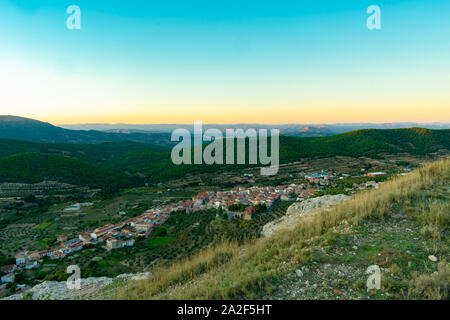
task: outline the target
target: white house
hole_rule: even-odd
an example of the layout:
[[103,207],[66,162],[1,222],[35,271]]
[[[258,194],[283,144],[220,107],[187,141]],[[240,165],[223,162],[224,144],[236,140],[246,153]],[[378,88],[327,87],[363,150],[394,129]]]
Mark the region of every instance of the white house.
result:
[[1,282],[6,283],[13,283],[15,279],[15,277],[14,273],[10,273],[1,277]]
[[30,269],[36,268],[40,265],[39,264],[37,261],[33,261],[35,262],[30,263],[26,265],[25,264],[25,269],[29,270]]
[[26,256],[25,252],[21,252],[17,254],[16,255],[15,257],[16,261],[16,265],[22,265],[26,263]]

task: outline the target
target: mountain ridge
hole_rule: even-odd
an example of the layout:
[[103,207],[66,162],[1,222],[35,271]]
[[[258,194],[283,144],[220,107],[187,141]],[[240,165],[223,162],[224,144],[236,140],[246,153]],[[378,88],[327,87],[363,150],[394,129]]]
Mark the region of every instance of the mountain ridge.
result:
[[0,115],[0,138],[7,139],[11,139],[35,142],[62,143],[97,143],[108,142],[129,141],[145,143],[151,142],[155,144],[164,145],[170,145],[170,136],[166,133],[152,133],[132,132],[128,133],[118,132],[105,132],[94,130],[74,130],[62,128],[49,123],[27,118],[8,115]]

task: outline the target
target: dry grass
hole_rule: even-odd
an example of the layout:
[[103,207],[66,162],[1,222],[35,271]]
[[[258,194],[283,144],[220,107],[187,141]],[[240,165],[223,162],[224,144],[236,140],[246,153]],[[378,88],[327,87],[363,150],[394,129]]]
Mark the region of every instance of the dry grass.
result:
[[415,275],[410,283],[408,294],[411,299],[421,299],[444,300],[448,298],[450,278],[450,267],[446,261],[439,262],[438,270],[434,273],[428,274]]
[[[152,278],[119,290],[116,298],[121,299],[229,299],[252,298],[257,291],[271,289],[265,287],[266,281],[278,275],[291,272],[306,262],[310,255],[309,244],[341,224],[359,225],[363,220],[388,215],[396,205],[409,202],[422,196],[424,192],[438,185],[448,186],[450,171],[450,159],[442,159],[425,165],[406,176],[399,177],[382,185],[379,190],[371,190],[357,194],[351,200],[341,203],[332,210],[324,211],[300,222],[294,230],[279,232],[268,238],[263,238],[241,246],[231,243],[225,243],[203,251],[187,260],[175,263],[165,268],[156,269]],[[437,236],[442,228],[448,228],[448,215],[445,214],[449,204],[442,200],[442,203],[431,203],[420,217],[424,226],[433,227],[433,236]],[[427,279],[417,278],[412,293],[420,291],[420,283],[429,282]]]
[[417,215],[417,219],[423,226],[420,232],[426,237],[436,239],[440,239],[441,235],[444,230],[448,229],[450,220],[450,203],[447,201],[433,201],[423,204],[423,207]]

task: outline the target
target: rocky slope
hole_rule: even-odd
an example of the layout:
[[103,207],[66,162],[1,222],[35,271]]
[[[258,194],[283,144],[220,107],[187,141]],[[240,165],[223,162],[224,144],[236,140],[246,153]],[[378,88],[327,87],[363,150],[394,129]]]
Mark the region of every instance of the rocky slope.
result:
[[325,208],[330,208],[340,202],[348,199],[351,197],[341,194],[337,195],[327,195],[315,198],[308,199],[301,202],[295,203],[290,206],[286,211],[286,215],[277,220],[271,222],[265,225],[264,226],[261,234],[266,237],[271,235],[275,232],[281,229],[288,229],[293,227],[297,224],[299,219],[312,215],[320,209]]
[[70,300],[89,299],[96,295],[99,291],[101,289],[113,283],[113,281],[132,281],[141,280],[149,277],[151,273],[145,272],[147,273],[133,274],[124,274],[120,275],[115,278],[101,277],[93,277],[84,279],[80,279],[81,285],[79,290],[73,289],[69,289],[66,281],[46,281],[35,286],[18,294],[12,295],[1,300],[21,300],[25,299],[38,300]]

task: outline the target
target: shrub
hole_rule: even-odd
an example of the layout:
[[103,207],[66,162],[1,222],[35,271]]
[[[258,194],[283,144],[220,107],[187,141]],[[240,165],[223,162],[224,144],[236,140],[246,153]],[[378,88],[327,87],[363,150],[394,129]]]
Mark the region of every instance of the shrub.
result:
[[410,281],[408,293],[410,298],[415,299],[447,300],[448,296],[450,277],[450,267],[445,260],[439,263],[437,271],[433,273],[429,274],[425,274],[415,275],[411,281]]

